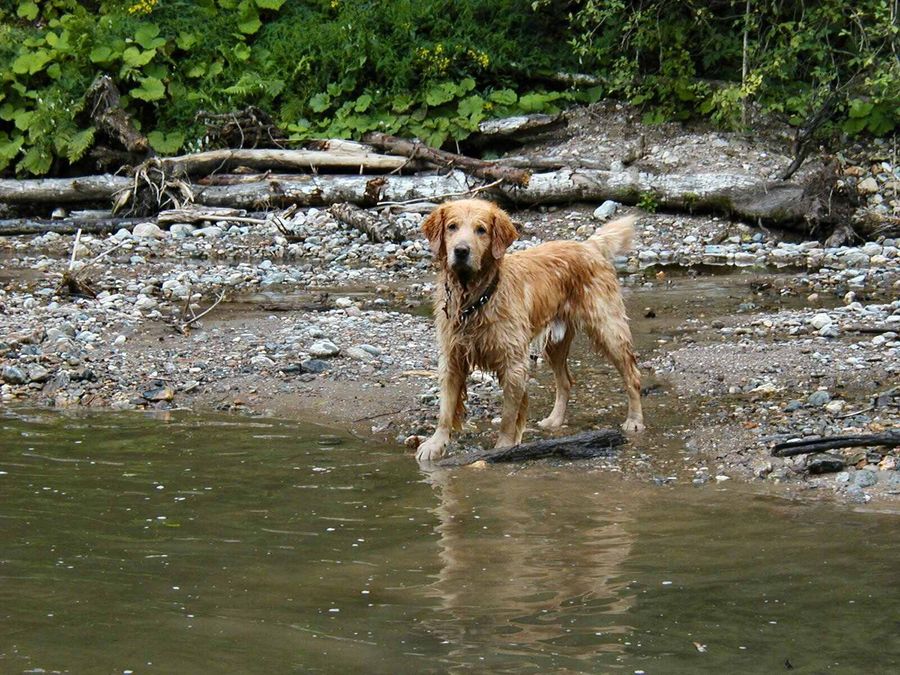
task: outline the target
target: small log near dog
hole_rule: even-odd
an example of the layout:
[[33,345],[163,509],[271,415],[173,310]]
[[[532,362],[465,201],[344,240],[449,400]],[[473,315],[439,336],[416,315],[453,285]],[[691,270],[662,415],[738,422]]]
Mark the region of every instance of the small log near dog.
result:
[[329,212],[340,221],[366,234],[370,241],[378,243],[389,241],[399,242],[404,240],[407,236],[401,229],[373,212],[344,203],[332,205]]
[[626,443],[625,435],[621,431],[614,429],[601,429],[583,432],[573,435],[539,440],[499,449],[476,449],[440,460],[437,465],[441,467],[455,467],[469,465],[479,461],[490,463],[513,463],[545,459],[578,460],[597,458],[614,458],[617,453],[616,448]]
[[857,447],[882,447],[893,448],[900,447],[900,430],[893,430],[876,434],[845,435],[822,438],[793,440],[777,444],[773,447],[772,455],[778,457],[789,457],[804,454],[816,453],[834,449]]

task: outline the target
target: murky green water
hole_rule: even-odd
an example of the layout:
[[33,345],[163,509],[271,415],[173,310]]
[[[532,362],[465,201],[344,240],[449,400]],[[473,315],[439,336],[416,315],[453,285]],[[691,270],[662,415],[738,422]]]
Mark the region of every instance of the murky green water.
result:
[[795,673],[898,671],[900,653],[900,516],[751,496],[736,490],[655,487],[631,482],[588,465],[466,469],[426,476],[401,452],[287,422],[179,415],[168,421],[130,414],[73,416],[0,412],[0,671],[133,672],[620,672],[624,673],[783,672],[788,660]]

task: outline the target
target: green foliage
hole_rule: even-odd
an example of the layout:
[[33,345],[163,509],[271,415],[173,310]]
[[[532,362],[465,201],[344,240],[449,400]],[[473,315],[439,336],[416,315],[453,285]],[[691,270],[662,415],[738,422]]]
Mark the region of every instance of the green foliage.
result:
[[227,112],[251,103],[269,111],[296,139],[320,136],[354,137],[374,129],[417,136],[435,145],[467,136],[485,118],[519,112],[555,110],[578,94],[516,87],[521,71],[573,69],[577,66],[558,18],[560,2],[535,11],[527,0],[400,0],[391,3],[314,0],[288,3],[283,0],[104,0],[93,2],[8,0],[0,5],[0,171],[40,174],[80,160],[99,138],[84,107],[84,93],[98,74],[110,75],[122,94],[122,105],[159,154],[200,147],[203,130],[195,121],[196,111]]
[[900,44],[895,0],[861,0],[851,3],[840,0],[799,0],[752,2],[735,0],[715,2],[663,0],[585,0],[568,16],[573,33],[570,43],[585,64],[603,78],[607,95],[622,96],[645,108],[647,121],[682,119],[701,114],[728,128],[741,126],[750,102],[767,112],[780,114],[793,124],[804,124],[828,99],[837,109],[836,123],[849,133],[890,134],[900,123]]
[[[202,148],[203,129],[195,120],[198,109],[220,114],[252,104],[267,110],[295,140],[324,136],[357,137],[371,129],[418,137],[435,146],[466,138],[484,119],[513,114],[554,111],[574,101],[594,101],[604,96],[624,97],[643,107],[649,122],[703,115],[724,126],[740,126],[748,101],[800,124],[827,99],[834,101],[839,129],[850,134],[889,134],[900,124],[897,47],[898,31],[889,0],[753,2],[750,15],[741,1],[609,0],[395,0],[391,2],[352,2],[348,0],[94,0],[6,0],[0,4],[0,172],[42,174],[82,160],[94,143],[106,142],[94,128],[90,110],[84,110],[84,93],[99,74],[111,76],[122,94],[122,105],[159,154]],[[542,86],[541,76],[562,71],[598,74],[603,84],[584,90]]]

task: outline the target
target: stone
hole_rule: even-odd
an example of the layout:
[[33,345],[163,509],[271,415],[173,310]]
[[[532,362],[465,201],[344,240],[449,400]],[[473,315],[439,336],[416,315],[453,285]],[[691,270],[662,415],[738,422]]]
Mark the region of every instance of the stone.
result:
[[49,379],[51,374],[48,369],[35,363],[28,368],[28,378],[29,382],[34,382],[43,383]]
[[149,384],[145,390],[141,392],[141,397],[146,400],[152,402],[157,402],[164,401],[168,402],[173,400],[175,395],[174,389],[161,381],[157,381]]
[[844,460],[837,456],[826,454],[820,454],[809,460],[807,467],[810,474],[819,474],[839,472],[843,470],[845,466]]
[[155,308],[158,304],[157,300],[143,294],[139,294],[136,299],[134,305],[135,309],[143,311],[149,310]]
[[272,367],[276,364],[273,360],[262,354],[258,354],[251,358],[250,361],[251,365],[261,368],[268,368]]
[[831,338],[835,338],[840,336],[840,329],[835,324],[831,323],[824,326],[818,330],[818,334],[822,337]]
[[857,188],[858,192],[865,194],[872,194],[878,192],[878,184],[874,177],[869,176],[858,183]]
[[838,414],[843,410],[845,406],[845,402],[841,400],[833,400],[825,405],[825,410],[832,414]]
[[606,200],[598,207],[593,212],[593,217],[598,220],[604,221],[608,219],[613,215],[614,215],[619,206],[618,202],[611,200]]
[[354,304],[351,298],[347,297],[340,297],[335,300],[335,307],[342,309],[346,309],[350,307]]
[[26,384],[28,380],[25,372],[17,366],[8,365],[3,367],[0,373],[0,377],[2,377],[3,381],[10,384]]
[[143,222],[135,225],[132,230],[132,236],[136,238],[161,238],[165,236],[165,232],[154,223],[150,222]]
[[355,360],[366,362],[370,362],[375,360],[375,356],[363,349],[357,346],[353,346],[344,350],[344,355]]
[[318,374],[325,372],[329,366],[327,362],[323,360],[314,358],[305,360],[300,363],[303,372],[307,373]]
[[378,356],[382,355],[383,351],[379,348],[375,346],[363,343],[363,344],[356,345],[361,349],[366,351],[374,356]]
[[328,358],[336,356],[340,353],[340,349],[333,342],[323,339],[315,341],[310,347],[309,350],[310,355],[317,358]]
[[803,402],[795,399],[788,402],[784,409],[784,412],[789,413],[794,412],[800,409],[804,406]]
[[173,223],[169,228],[169,232],[173,238],[185,238],[192,235],[196,228],[192,225],[185,223]]
[[192,232],[192,236],[197,237],[220,237],[224,234],[222,228],[213,225],[197,229]]
[[818,390],[810,395],[807,400],[808,403],[813,406],[822,406],[828,403],[831,399],[831,395],[825,390]]
[[852,479],[852,484],[860,488],[864,488],[874,486],[878,481],[878,477],[876,472],[863,469],[864,470],[859,470],[854,473]]
[[824,327],[832,323],[831,317],[826,313],[818,313],[809,320],[810,325],[816,330],[820,330]]

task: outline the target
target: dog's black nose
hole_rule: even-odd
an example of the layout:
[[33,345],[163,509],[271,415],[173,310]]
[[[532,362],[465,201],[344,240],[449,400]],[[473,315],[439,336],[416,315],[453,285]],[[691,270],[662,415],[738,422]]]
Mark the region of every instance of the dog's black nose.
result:
[[457,245],[454,249],[454,254],[455,258],[459,261],[463,261],[467,259],[470,253],[470,249],[468,245]]

